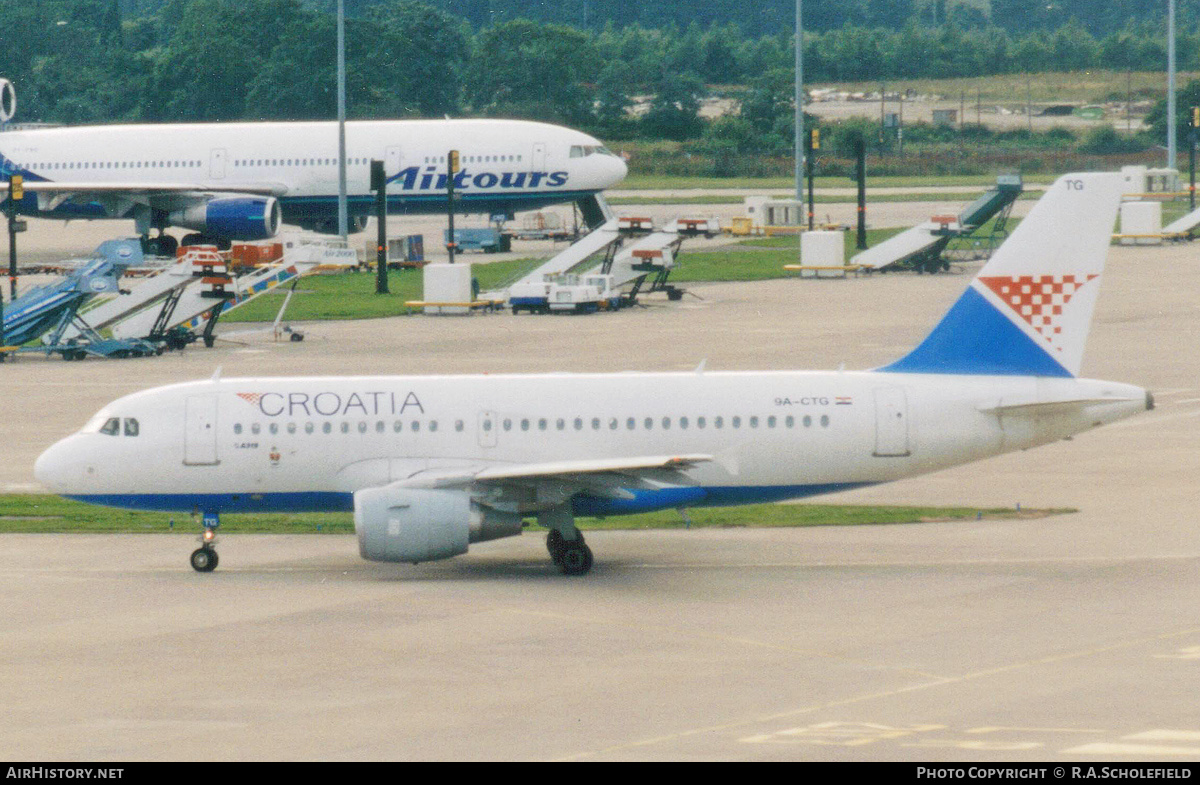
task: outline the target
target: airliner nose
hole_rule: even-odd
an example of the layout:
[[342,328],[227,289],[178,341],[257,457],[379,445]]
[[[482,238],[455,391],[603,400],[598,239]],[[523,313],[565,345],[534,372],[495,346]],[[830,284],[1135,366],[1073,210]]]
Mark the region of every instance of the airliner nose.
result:
[[613,156],[612,159],[613,163],[615,164],[611,184],[615,184],[620,182],[625,178],[628,173],[628,167],[626,163],[622,158]]
[[63,487],[64,473],[64,466],[67,453],[63,440],[56,443],[42,453],[37,459],[34,466],[34,474],[36,481],[49,490],[57,491]]

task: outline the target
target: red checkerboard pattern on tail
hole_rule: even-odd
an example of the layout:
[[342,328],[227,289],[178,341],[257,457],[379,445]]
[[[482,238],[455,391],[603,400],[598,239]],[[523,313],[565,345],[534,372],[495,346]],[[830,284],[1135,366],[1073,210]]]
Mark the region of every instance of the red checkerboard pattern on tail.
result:
[[1095,274],[1083,275],[1060,275],[1001,277],[997,276],[980,276],[979,280],[1042,336],[1052,347],[1061,352],[1063,347],[1057,338],[1062,332],[1061,319],[1064,308],[1080,288],[1099,276]]

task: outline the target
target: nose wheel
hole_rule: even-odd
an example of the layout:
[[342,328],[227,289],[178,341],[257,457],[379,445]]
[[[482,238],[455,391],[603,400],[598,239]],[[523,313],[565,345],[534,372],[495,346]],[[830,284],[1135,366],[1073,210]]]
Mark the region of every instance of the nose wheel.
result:
[[199,572],[211,572],[217,567],[219,560],[217,552],[211,546],[206,545],[197,549],[191,554],[190,561],[192,568]]
[[200,540],[201,546],[191,553],[190,562],[192,568],[198,572],[212,572],[218,566],[219,558],[214,546],[216,542],[216,530],[219,525],[219,517],[217,513],[204,513],[202,521],[203,529]]

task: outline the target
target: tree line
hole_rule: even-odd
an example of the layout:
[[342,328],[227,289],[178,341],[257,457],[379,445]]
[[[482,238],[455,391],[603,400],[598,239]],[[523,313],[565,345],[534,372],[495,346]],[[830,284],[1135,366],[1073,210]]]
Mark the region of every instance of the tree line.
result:
[[[661,26],[596,24],[588,29],[494,12],[520,3],[489,0],[423,3],[410,0],[348,2],[347,43],[347,111],[352,118],[460,115],[508,116],[555,121],[590,129],[610,138],[698,138],[708,125],[697,116],[701,98],[717,90],[741,101],[741,133],[751,128],[763,147],[791,146],[793,43],[791,28],[755,35],[736,22]],[[36,3],[0,3],[0,73],[18,85],[21,120],[66,123],[136,121],[174,122],[249,119],[322,119],[335,117],[335,23],[328,0],[42,0]],[[978,4],[932,4],[930,19],[946,17],[939,25],[919,23],[925,5],[904,0],[850,0],[844,3],[812,3],[813,8],[865,9],[862,19],[905,18],[903,26],[869,27],[848,23],[805,34],[805,82],[889,80],[926,77],[964,77],[1091,68],[1161,70],[1167,56],[1161,23],[1144,19],[1099,36],[1075,19],[1058,27],[1011,30],[996,24],[958,24],[954,9],[979,9]],[[1200,68],[1200,30],[1192,27],[1178,35],[1179,68]],[[622,6],[616,1],[588,0],[593,15]],[[990,0],[993,15],[1026,0]],[[648,96],[638,117],[629,114],[637,96]],[[1132,6],[1122,0],[1109,0],[1112,14]],[[1072,4],[1037,0],[1038,8]],[[707,10],[719,9],[725,0],[709,0]],[[555,8],[550,1],[521,7]]]

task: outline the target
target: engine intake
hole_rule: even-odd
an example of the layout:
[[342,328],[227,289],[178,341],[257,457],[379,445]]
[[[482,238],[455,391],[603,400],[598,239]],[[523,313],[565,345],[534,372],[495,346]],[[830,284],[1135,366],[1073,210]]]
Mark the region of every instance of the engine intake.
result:
[[522,526],[521,516],[483,508],[473,504],[467,491],[383,487],[360,490],[354,494],[354,518],[360,553],[363,558],[374,561],[419,563],[447,558],[467,552],[468,544],[520,534]]
[[195,230],[205,234],[232,240],[249,241],[269,239],[277,234],[281,221],[281,211],[277,200],[273,197],[216,197],[204,203],[172,212],[168,216],[168,224]]

